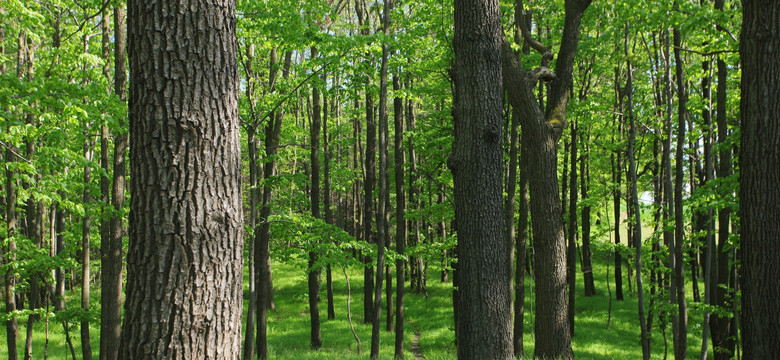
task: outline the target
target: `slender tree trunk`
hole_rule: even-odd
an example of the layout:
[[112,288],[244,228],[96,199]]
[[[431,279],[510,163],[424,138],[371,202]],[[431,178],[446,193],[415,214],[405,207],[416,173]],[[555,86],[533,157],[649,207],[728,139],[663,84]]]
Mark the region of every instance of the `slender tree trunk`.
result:
[[[13,239],[17,229],[17,214],[16,210],[17,194],[15,174],[8,165],[6,168],[6,199],[6,215],[5,219],[7,227],[6,237],[6,244],[2,249],[2,256],[3,264],[8,266],[4,276],[4,286],[5,312],[10,313],[16,310],[16,277],[14,274],[13,267],[9,265],[16,261],[16,243]],[[18,356],[16,345],[18,334],[18,325],[16,316],[10,316],[5,320],[6,331],[7,351],[9,360],[16,360]],[[5,156],[5,163],[9,164],[15,161],[16,157],[14,153],[16,150],[11,147],[6,149]]]
[[[270,253],[270,225],[268,221],[271,213],[271,206],[272,188],[268,180],[275,172],[275,156],[278,151],[281,128],[283,117],[283,110],[279,109],[269,117],[269,122],[265,127],[265,151],[268,159],[263,166],[263,187],[259,221],[259,229],[255,236],[255,244],[254,253],[257,270],[256,286],[258,305],[256,309],[257,336],[256,341],[257,358],[262,360],[268,358],[267,334],[267,310],[273,310]],[[285,55],[283,74],[283,78],[288,79],[292,60],[292,52],[288,51]],[[284,92],[280,90],[280,95],[284,96]]]
[[[611,156],[612,174],[612,179],[615,184],[613,191],[614,232],[615,240],[615,250],[614,261],[616,300],[620,301],[624,300],[622,281],[623,280],[622,273],[622,255],[620,251],[620,223],[621,213],[620,208],[621,190],[622,168],[622,153],[621,149],[617,149],[615,154]],[[622,113],[622,96],[619,84],[619,70],[616,66],[615,71],[615,79],[617,112]],[[623,125],[623,115],[614,115],[618,122],[617,127],[618,139],[613,138],[613,143],[617,140],[622,142],[623,138],[622,123]]]
[[[241,353],[243,214],[241,199],[241,165],[238,116],[238,81],[235,1],[226,0],[215,2],[198,1],[186,9],[171,1],[164,1],[149,9],[141,2],[130,2],[128,27],[132,76],[129,108],[132,169],[133,174],[128,259],[127,295],[119,359],[176,358],[199,359],[238,358]],[[202,39],[207,41],[180,42],[175,39]],[[185,89],[168,94],[159,89]],[[199,23],[195,19],[209,19]]]
[[[257,301],[257,270],[255,255],[255,239],[259,231],[257,222],[258,218],[258,206],[260,199],[259,176],[260,169],[257,151],[258,141],[256,137],[258,124],[253,121],[245,128],[247,133],[247,152],[249,163],[249,184],[250,188],[249,203],[249,225],[253,230],[254,237],[249,239],[247,263],[249,278],[249,296],[247,310],[248,316],[246,322],[244,337],[243,358],[248,359],[254,358],[255,320]],[[255,44],[248,44],[246,52],[245,72],[246,76],[246,95],[249,101],[250,114],[254,120],[256,116],[254,97],[255,85],[254,59],[255,55]],[[275,47],[271,51],[269,79],[269,87],[273,87],[275,82],[274,76],[279,72],[274,69],[277,59]]]
[[[116,360],[119,356],[119,348],[121,324],[122,284],[122,263],[123,214],[125,196],[126,174],[126,152],[128,148],[128,136],[124,129],[125,120],[121,117],[118,121],[118,129],[114,134],[113,175],[111,190],[111,214],[109,221],[108,237],[101,239],[101,309],[100,360]],[[120,100],[125,101],[127,84],[126,51],[127,42],[126,11],[122,4],[114,8],[114,56],[115,60],[114,83],[114,92]]]
[[580,136],[583,146],[583,155],[580,156],[580,166],[581,182],[580,180],[581,197],[585,205],[582,208],[582,267],[584,286],[584,295],[587,297],[595,295],[595,287],[593,274],[592,259],[590,244],[591,212],[590,202],[588,198],[588,192],[590,180],[589,153],[589,147],[587,144],[589,137],[586,132],[585,136]]
[[395,340],[394,355],[396,359],[404,359],[404,322],[405,266],[406,262],[403,258],[405,251],[407,232],[405,215],[406,205],[404,182],[405,156],[403,146],[404,121],[403,116],[403,99],[400,95],[401,85],[400,74],[396,73],[393,77],[393,89],[395,93],[394,104],[394,131],[395,181],[396,203],[396,251],[400,256],[396,260],[396,304]]
[[514,332],[513,344],[515,357],[522,357],[524,353],[523,343],[525,299],[525,288],[524,284],[525,280],[526,258],[526,246],[528,235],[528,181],[526,174],[528,151],[528,141],[525,136],[521,136],[520,142],[522,144],[519,162],[520,170],[518,177],[520,186],[519,193],[519,205],[518,212],[519,218],[515,243],[515,279],[514,288],[515,292],[514,307],[514,322],[513,326]]
[[[724,309],[730,309],[731,304],[727,296],[730,284],[730,272],[733,250],[726,248],[729,243],[731,207],[723,207],[718,214],[718,243],[714,259],[716,264],[712,282],[715,286],[713,296],[713,304]],[[727,142],[729,134],[727,120],[727,96],[728,66],[722,58],[717,59],[717,86],[716,90],[717,106],[717,140],[720,147],[719,156],[719,166],[717,170],[718,179],[725,179],[732,175],[731,166],[732,162],[730,146]],[[715,360],[727,360],[734,356],[736,328],[733,324],[735,316],[725,316],[715,313],[711,318],[711,327],[713,339],[714,356]],[[716,11],[723,11],[725,0],[715,0],[715,7]],[[723,197],[727,195],[720,191]]]
[[[372,77],[371,73],[366,73],[365,91],[366,141],[364,165],[364,185],[363,190],[364,194],[363,207],[363,240],[372,244],[375,240],[372,229],[373,211],[373,193],[376,182],[376,138],[377,134],[376,125],[374,118],[374,110],[373,99],[370,85]],[[367,255],[363,255],[364,265],[364,290],[363,299],[364,307],[363,322],[367,324],[372,323],[374,302],[373,298],[374,288],[374,270]],[[356,1],[355,6],[362,35],[366,36],[370,34],[369,26],[365,25],[368,19],[364,19],[364,13],[367,18],[368,15],[361,6],[360,2]]]
[[[91,174],[91,168],[87,165],[83,168],[84,174],[83,178],[85,187],[82,196],[82,204],[85,208],[85,214],[82,220],[81,261],[82,268],[81,279],[81,308],[88,315],[90,306],[90,286],[91,282],[90,265],[90,257],[91,253],[90,240],[91,219],[88,208],[92,200],[90,192]],[[81,320],[80,327],[82,359],[87,360],[92,360],[92,355],[89,325],[89,320],[86,318]],[[85,160],[91,163],[93,156],[93,148],[94,144],[90,140],[89,125],[86,126],[86,139],[83,150]]]
[[[676,267],[675,234],[673,223],[676,219],[673,192],[671,154],[671,148],[673,133],[672,119],[673,115],[673,100],[672,87],[670,38],[669,31],[665,29],[662,33],[663,44],[662,49],[664,61],[664,88],[663,92],[665,101],[664,134],[662,157],[663,197],[663,222],[664,226],[663,239],[669,253],[667,268],[671,275],[664,275],[664,286],[669,292],[669,300],[672,306],[670,315],[672,324],[673,342],[679,329],[679,318],[674,307],[678,304],[677,300],[676,283],[674,272]],[[664,335],[665,355],[667,349],[666,326],[663,326]]]
[[575,304],[577,249],[576,240],[578,231],[577,218],[577,156],[577,134],[578,128],[574,119],[570,123],[571,137],[572,135],[570,151],[571,160],[570,183],[569,218],[567,256],[568,307],[568,313],[570,332],[574,337],[575,315],[574,308]]
[[[705,103],[702,112],[705,127],[704,152],[705,183],[711,183],[714,179],[714,157],[712,148],[713,136],[711,83],[712,76],[711,65],[712,60],[708,59],[702,63],[705,74],[702,80],[702,86],[703,96]],[[718,259],[713,259],[715,252],[714,223],[714,216],[712,207],[708,207],[704,216],[704,224],[706,228],[705,245],[704,281],[705,285],[704,303],[708,306],[712,304],[712,269],[713,263]],[[708,346],[710,334],[710,311],[709,307],[705,307],[705,312],[702,327],[702,345],[701,360],[707,360]]]
[[684,228],[683,209],[683,196],[684,162],[683,157],[684,151],[686,108],[687,98],[683,75],[683,65],[681,57],[681,36],[679,30],[673,30],[674,53],[676,68],[676,75],[678,100],[678,116],[676,166],[674,190],[675,237],[674,248],[669,251],[674,253],[673,263],[674,267],[672,279],[672,291],[676,293],[676,297],[672,299],[673,305],[677,305],[677,316],[673,315],[675,359],[686,359],[687,347],[687,329],[688,325],[687,304],[685,297],[685,283],[683,253]]
[[[376,278],[371,347],[371,358],[376,359],[379,355],[382,303],[382,289],[384,277],[385,249],[389,237],[388,216],[389,199],[388,176],[388,124],[387,101],[389,47],[386,39],[382,43],[382,56],[380,72],[379,132],[379,200],[377,210],[377,247],[378,251],[377,256]],[[393,6],[393,0],[384,0],[383,33],[388,37],[390,22],[390,12]]]
[[[320,177],[319,154],[321,123],[321,116],[322,112],[320,98],[320,92],[317,86],[314,86],[312,90],[312,123],[310,127],[310,141],[311,151],[310,155],[311,177],[311,184],[310,197],[312,216],[316,219],[320,219]],[[307,271],[308,283],[308,298],[311,322],[310,345],[312,349],[318,349],[322,347],[322,342],[319,313],[319,295],[321,284],[321,268],[315,266],[319,253],[314,249],[310,249],[308,255],[309,259]],[[318,51],[316,47],[311,47],[311,58],[314,59],[318,57]]]
[[[641,211],[638,198],[636,158],[635,157],[636,129],[634,116],[633,103],[633,68],[630,60],[627,60],[627,82],[626,86],[629,127],[628,152],[630,185],[630,197],[632,202],[634,221],[633,239],[630,240],[634,243],[635,251],[636,287],[637,287],[638,312],[640,327],[640,332],[643,355],[643,359],[648,360],[650,357],[650,344],[645,316],[643,280],[642,277],[642,262]],[[627,59],[630,59],[628,40],[629,40],[629,22],[625,22],[624,47],[624,53]]]
[[[323,173],[324,179],[324,189],[323,200],[325,220],[327,224],[334,224],[331,202],[331,190],[330,167],[331,152],[329,146],[328,125],[328,111],[327,107],[328,103],[327,99],[323,99],[322,120],[322,131],[323,149],[324,169]],[[327,263],[326,270],[326,286],[327,308],[327,320],[335,320],[334,296],[333,292],[332,273],[331,265]],[[326,80],[325,73],[321,79]]]
[[780,167],[777,163],[780,156],[780,116],[780,69],[777,65],[777,50],[780,46],[780,2],[743,0],[743,25],[740,40],[740,57],[742,61],[741,100],[740,107],[742,118],[740,165],[740,197],[741,239],[744,275],[742,299],[744,360],[776,358],[780,352],[780,342],[776,340],[780,330],[780,265],[776,258],[780,251],[780,243],[777,235],[780,231],[780,191],[777,186],[777,181],[780,177]]

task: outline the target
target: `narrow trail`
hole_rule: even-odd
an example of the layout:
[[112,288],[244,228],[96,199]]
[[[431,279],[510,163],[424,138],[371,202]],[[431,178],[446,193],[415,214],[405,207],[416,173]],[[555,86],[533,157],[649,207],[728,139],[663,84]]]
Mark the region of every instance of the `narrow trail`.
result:
[[417,329],[415,324],[415,329],[414,338],[411,344],[411,348],[410,349],[415,356],[415,359],[426,359],[422,352],[419,342],[420,338],[420,333],[419,329]]

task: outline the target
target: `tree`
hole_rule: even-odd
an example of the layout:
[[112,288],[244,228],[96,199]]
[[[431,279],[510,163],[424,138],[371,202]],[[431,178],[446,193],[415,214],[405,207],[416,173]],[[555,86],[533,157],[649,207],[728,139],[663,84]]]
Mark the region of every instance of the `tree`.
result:
[[[513,107],[520,109],[523,137],[529,137],[527,176],[529,180],[531,220],[535,238],[536,263],[535,274],[537,280],[536,327],[537,340],[534,356],[542,358],[572,358],[571,335],[567,319],[568,307],[565,288],[566,282],[566,257],[557,172],[557,144],[566,125],[566,111],[572,80],[572,70],[578,42],[582,15],[590,4],[591,0],[570,0],[565,2],[565,16],[562,40],[554,74],[547,68],[552,55],[546,47],[532,38],[529,27],[523,26],[522,35],[532,48],[542,54],[542,67],[536,71],[526,71],[520,67],[506,38],[502,43],[503,84],[508,93],[508,99]],[[545,112],[531,92],[539,79],[551,81],[550,90],[547,94],[547,107]]]
[[677,85],[678,105],[677,146],[675,159],[676,165],[674,191],[674,203],[675,231],[673,243],[670,243],[670,254],[673,271],[671,282],[670,296],[672,304],[677,306],[677,314],[672,314],[674,351],[676,359],[685,359],[687,350],[687,331],[688,325],[687,302],[685,295],[685,284],[683,250],[684,235],[683,202],[684,159],[683,161],[685,133],[686,131],[685,122],[687,114],[686,106],[687,98],[683,76],[683,64],[681,56],[681,36],[680,31],[675,29],[673,33],[674,53]]
[[[511,312],[510,267],[507,263],[510,247],[504,237],[504,228],[502,202],[502,166],[501,116],[502,110],[501,81],[501,44],[502,38],[499,5],[497,0],[456,0],[454,6],[455,32],[453,43],[455,54],[454,80],[455,87],[453,112],[454,122],[454,137],[453,152],[447,162],[454,179],[455,212],[459,262],[457,271],[459,296],[456,326],[458,357],[462,359],[513,359]],[[482,275],[488,272],[492,273],[488,278]]]
[[[120,118],[119,127],[114,136],[113,175],[111,191],[111,214],[109,224],[109,237],[101,237],[101,261],[103,268],[101,274],[101,317],[100,360],[116,360],[119,356],[119,347],[121,328],[122,254],[123,220],[122,210],[125,202],[126,168],[126,153],[128,146],[128,135],[124,128],[125,120]],[[123,103],[126,99],[127,78],[126,73],[126,50],[127,44],[126,9],[121,5],[114,8],[114,51],[115,61],[114,92]]]
[[[320,99],[320,92],[318,87],[314,86],[312,90],[312,116],[310,130],[311,150],[310,155],[311,177],[311,187],[310,196],[311,214],[313,218],[318,219],[321,217],[320,212],[320,177],[319,154],[322,109]],[[312,349],[319,349],[322,345],[318,302],[321,284],[320,280],[321,270],[319,266],[315,266],[318,258],[318,254],[313,248],[308,255],[309,258],[307,270],[308,292],[308,301],[309,305],[311,330],[310,335],[310,345]],[[315,60],[318,56],[318,49],[314,45],[311,49],[311,58]]]
[[776,220],[780,215],[780,192],[777,187],[780,171],[778,160],[780,156],[780,144],[777,140],[780,135],[780,69],[777,65],[777,50],[780,44],[780,1],[763,1],[743,0],[743,23],[739,50],[742,61],[741,101],[740,106],[742,117],[740,176],[741,239],[743,258],[743,293],[742,297],[743,347],[744,359],[763,359],[775,357],[780,353],[780,343],[776,340],[780,331],[780,289],[777,285],[780,280],[780,265],[775,258],[780,251],[777,235],[780,231],[780,223]]
[[[396,93],[394,100],[394,144],[396,207],[396,252],[403,256],[405,252],[405,244],[407,236],[406,220],[404,216],[406,209],[406,203],[404,187],[404,174],[403,127],[403,100],[399,93],[401,89],[400,74],[396,73],[393,77],[393,89]],[[394,356],[398,359],[403,359],[404,339],[404,317],[405,269],[406,261],[400,256],[396,259],[396,312]]]
[[120,359],[140,359],[178,357],[193,359],[235,358],[240,357],[240,339],[242,304],[242,222],[240,154],[237,109],[238,92],[235,1],[226,0],[214,2],[198,1],[185,8],[172,0],[151,4],[135,1],[129,3],[128,30],[131,77],[129,108],[132,171],[130,233],[125,313],[119,352]]

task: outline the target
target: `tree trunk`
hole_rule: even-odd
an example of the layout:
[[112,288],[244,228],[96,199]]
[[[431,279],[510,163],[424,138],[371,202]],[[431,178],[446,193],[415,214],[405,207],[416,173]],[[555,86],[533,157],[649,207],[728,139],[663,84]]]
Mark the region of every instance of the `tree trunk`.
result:
[[[714,291],[712,300],[713,304],[724,309],[730,309],[732,299],[727,299],[730,281],[730,263],[735,260],[731,255],[735,252],[725,246],[729,244],[731,207],[723,207],[718,214],[718,243],[714,258],[715,268],[713,274]],[[728,66],[720,57],[717,61],[717,86],[716,90],[717,108],[716,118],[717,124],[717,139],[720,147],[719,158],[719,165],[717,173],[718,178],[725,179],[732,174],[731,144],[726,143],[729,135],[727,120],[727,96]],[[735,341],[734,316],[722,316],[716,312],[711,318],[711,328],[713,340],[714,356],[716,360],[728,360],[734,355]],[[723,11],[725,0],[715,0],[715,11]],[[719,192],[723,196],[728,196],[723,192]]]
[[[109,237],[101,239],[101,305],[100,360],[116,360],[119,356],[119,350],[121,323],[122,297],[122,262],[123,214],[125,195],[126,173],[126,153],[128,146],[128,136],[124,129],[125,120],[121,117],[118,121],[118,129],[114,135],[113,175],[111,190],[111,214],[109,222]],[[126,13],[125,6],[121,5],[114,8],[114,53],[115,61],[114,84],[114,92],[120,100],[125,101],[127,83],[126,52],[127,40]]]
[[[91,282],[90,267],[90,240],[91,218],[87,209],[90,205],[91,199],[90,189],[91,175],[91,169],[89,165],[85,165],[83,169],[84,173],[83,181],[85,186],[82,196],[82,204],[85,208],[85,214],[82,220],[81,261],[82,268],[81,279],[81,307],[85,314],[89,314],[90,302],[90,286]],[[81,320],[80,327],[82,359],[87,360],[92,360],[92,355],[89,325],[89,319],[85,318]],[[84,145],[84,158],[87,162],[91,162],[93,157],[93,148],[94,144],[90,141],[89,126],[88,124],[85,131],[87,140]]]
[[777,186],[777,181],[780,177],[780,168],[777,163],[780,156],[780,116],[780,69],[777,65],[777,50],[780,46],[780,2],[743,0],[743,25],[740,40],[740,57],[742,61],[741,101],[740,106],[742,117],[740,179],[741,239],[744,275],[742,298],[744,360],[775,358],[780,352],[780,341],[776,340],[780,332],[780,264],[775,257],[780,253],[780,243],[777,236],[780,231],[780,191]]
[[[630,190],[629,192],[632,203],[634,219],[632,238],[631,240],[634,244],[635,250],[636,287],[637,289],[638,311],[641,341],[643,353],[643,359],[648,360],[650,357],[650,343],[648,333],[644,303],[644,294],[642,274],[642,265],[641,209],[639,205],[637,182],[637,171],[635,154],[636,132],[633,105],[633,68],[630,60],[627,60],[627,82],[626,86],[629,126],[628,153],[629,166]],[[625,24],[624,45],[624,53],[626,59],[630,59],[628,40],[629,40],[629,23],[627,20]]]
[[206,3],[202,0],[186,8],[167,0],[149,8],[144,3],[130,2],[128,28],[130,48],[131,83],[129,113],[130,123],[132,171],[133,175],[128,258],[127,296],[119,355],[121,359],[140,359],[177,357],[194,359],[239,358],[241,351],[243,212],[241,201],[241,164],[239,140],[236,21],[235,4],[232,0]]
[[570,128],[572,137],[570,151],[571,160],[570,183],[569,218],[567,256],[567,271],[568,293],[568,317],[571,335],[574,336],[575,316],[574,308],[575,304],[577,249],[576,240],[578,231],[577,218],[577,155],[577,133],[578,129],[575,121],[570,121]]
[[394,355],[396,359],[404,359],[404,305],[405,279],[404,275],[405,263],[403,256],[405,252],[405,245],[407,234],[405,214],[406,204],[404,185],[404,177],[405,157],[403,147],[403,100],[400,96],[401,85],[400,80],[400,74],[396,73],[393,77],[393,89],[395,94],[394,103],[394,149],[395,167],[394,171],[395,177],[396,207],[396,239],[396,251],[400,256],[396,260],[396,304],[395,340]]
[[[328,103],[327,98],[323,99],[322,120],[322,131],[324,167],[323,171],[324,181],[324,191],[323,200],[325,220],[327,224],[334,224],[331,202],[331,190],[330,167],[330,162],[331,154],[329,146],[328,127]],[[326,286],[327,308],[327,320],[335,320],[335,312],[333,294],[332,272],[331,265],[327,263],[326,270]],[[323,82],[327,80],[324,73],[322,78]]]
[[[255,243],[254,239],[259,231],[258,226],[258,205],[260,200],[259,175],[260,169],[257,152],[258,142],[256,138],[258,124],[256,117],[255,103],[253,95],[255,88],[255,73],[254,68],[255,44],[248,44],[246,51],[245,71],[246,75],[246,95],[248,99],[252,121],[245,127],[247,134],[247,154],[249,162],[249,185],[250,189],[249,202],[250,214],[248,220],[249,226],[253,231],[254,237],[249,239],[247,263],[249,278],[249,296],[247,310],[247,315],[244,337],[243,359],[250,359],[254,357],[255,329],[256,315],[257,299],[257,270],[255,255]],[[277,60],[277,51],[275,47],[271,51],[270,61],[269,88],[274,87],[275,77],[278,72],[275,68]]]
[[588,192],[590,180],[589,153],[590,148],[587,144],[590,135],[580,136],[583,149],[583,154],[580,158],[580,166],[581,182],[580,180],[581,197],[584,203],[581,216],[582,220],[582,267],[584,286],[584,295],[587,297],[595,295],[595,287],[593,274],[592,259],[590,244],[591,212],[590,202],[588,198]]
[[[535,350],[535,357],[572,359],[571,335],[567,320],[568,304],[566,300],[565,245],[561,215],[557,171],[557,143],[566,124],[566,107],[572,80],[572,69],[577,47],[582,16],[590,0],[567,2],[562,41],[556,69],[556,77],[552,83],[548,94],[547,111],[543,113],[531,91],[541,76],[521,69],[508,43],[504,38],[502,46],[503,84],[509,94],[508,98],[513,106],[520,109],[523,134],[529,137],[529,161],[528,174],[531,197],[530,205],[538,259],[535,265],[535,275],[537,279],[536,326],[537,342]],[[543,48],[543,58],[550,58],[550,53]],[[530,37],[529,31],[525,28],[522,35]]]
[[[318,87],[314,86],[312,90],[312,123],[310,127],[310,141],[311,151],[310,155],[311,177],[310,203],[311,207],[312,217],[316,219],[320,219],[320,177],[319,154],[321,123],[321,116],[322,112],[320,98],[320,92]],[[319,312],[319,295],[321,284],[321,268],[315,267],[318,257],[318,250],[314,249],[310,249],[308,254],[309,260],[307,269],[308,287],[308,298],[311,323],[310,342],[311,349],[320,349],[322,345]],[[318,50],[314,45],[311,49],[311,59],[316,59],[318,56]]]
[[[263,188],[258,231],[255,235],[255,246],[254,250],[255,264],[257,270],[256,287],[258,303],[256,310],[257,333],[256,348],[258,359],[267,359],[267,311],[273,309],[270,254],[270,227],[269,220],[271,209],[272,188],[269,179],[275,172],[275,156],[278,151],[281,128],[283,117],[283,112],[281,108],[269,116],[269,121],[264,130],[265,134],[265,151],[268,159],[263,166]],[[283,74],[283,78],[288,79],[292,60],[292,52],[288,51],[285,55]],[[284,97],[284,92],[280,90],[280,95]]]
[[[389,199],[388,176],[388,124],[387,101],[389,47],[386,39],[382,43],[382,56],[380,72],[379,128],[379,198],[376,217],[378,234],[377,235],[377,255],[375,295],[374,299],[371,350],[371,358],[376,359],[379,355],[382,303],[382,293],[384,276],[385,248],[388,237],[388,206]],[[386,38],[389,34],[390,18],[390,12],[393,6],[393,0],[384,0],[383,32]]]
[[683,196],[684,162],[683,157],[684,151],[686,108],[687,99],[683,75],[683,65],[681,57],[681,36],[679,30],[674,29],[673,33],[674,53],[676,68],[677,93],[679,98],[678,105],[678,119],[676,161],[674,192],[675,235],[674,248],[670,250],[670,254],[674,254],[672,262],[674,266],[671,292],[676,293],[672,297],[672,304],[677,306],[677,315],[672,314],[675,359],[685,359],[687,351],[687,329],[688,325],[687,306],[685,295],[685,283],[683,253],[684,232],[683,207]]
[[[623,280],[622,273],[622,255],[620,251],[620,223],[621,213],[620,208],[621,190],[622,168],[623,161],[621,149],[617,149],[611,157],[612,173],[612,179],[615,184],[613,191],[614,232],[615,236],[615,250],[614,261],[616,300],[620,301],[624,300],[622,280]],[[617,140],[622,142],[623,138],[623,133],[622,128],[623,120],[622,97],[619,84],[620,82],[619,70],[616,66],[615,71],[615,79],[617,112],[622,115],[615,115],[613,119],[617,119],[617,127],[618,139],[613,138],[613,143]]]
[[[14,172],[7,165],[6,170],[6,215],[5,219],[7,227],[7,239],[5,239],[6,245],[0,248],[3,262],[4,265],[9,265],[16,261],[16,243],[14,238],[17,228],[17,215],[16,208],[17,196],[16,181]],[[8,266],[4,276],[5,313],[10,313],[16,310],[16,293],[15,289],[16,283],[16,278],[12,266]],[[7,347],[9,360],[16,360],[18,357],[16,343],[18,336],[18,324],[16,316],[10,316],[5,322]],[[6,148],[5,157],[6,165],[14,162],[16,157],[14,148]]]
[[[455,88],[453,112],[454,122],[454,137],[453,152],[447,162],[454,179],[455,210],[458,238],[458,286],[459,298],[457,316],[458,359],[512,359],[510,268],[508,262],[510,248],[505,240],[502,203],[502,154],[501,127],[502,99],[501,43],[502,39],[499,5],[497,0],[456,0],[454,5],[455,33],[453,43],[455,54],[454,82]],[[482,275],[489,272],[493,275],[489,277]],[[472,34],[482,34],[478,38]]]
[[528,235],[528,181],[526,174],[528,151],[528,142],[525,136],[520,137],[521,149],[519,162],[520,170],[518,177],[520,186],[519,193],[519,205],[518,212],[519,218],[515,243],[515,279],[514,288],[515,292],[514,307],[514,322],[513,326],[514,332],[513,344],[515,357],[522,357],[524,354],[523,343],[525,299],[525,288],[524,284],[526,264],[526,246]]

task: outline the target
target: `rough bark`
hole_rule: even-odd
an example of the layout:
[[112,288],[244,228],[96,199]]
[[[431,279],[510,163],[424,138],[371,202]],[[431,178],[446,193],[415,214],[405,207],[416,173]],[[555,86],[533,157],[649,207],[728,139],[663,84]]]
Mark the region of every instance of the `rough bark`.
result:
[[456,231],[458,235],[458,267],[457,272],[459,297],[456,326],[459,359],[513,359],[511,316],[510,268],[508,263],[510,248],[505,240],[502,203],[502,162],[503,158],[501,135],[502,93],[501,46],[502,40],[499,5],[497,0],[456,0],[454,6],[455,32],[453,43],[455,54],[454,83],[455,87],[453,111],[455,137],[452,152],[448,162],[454,181]]
[[131,1],[128,5],[128,34],[130,51],[131,84],[129,102],[131,169],[133,173],[126,301],[119,355],[121,359],[183,358],[192,359],[239,358],[241,350],[243,214],[241,200],[241,167],[239,138],[236,18],[234,0],[213,2],[197,1],[186,7],[172,1],[149,3]]
[[742,120],[740,163],[741,173],[740,181],[741,239],[744,277],[742,294],[743,358],[748,360],[773,358],[780,354],[780,295],[780,262],[775,258],[780,251],[780,243],[777,237],[780,232],[780,191],[777,186],[780,175],[780,168],[777,164],[780,157],[780,80],[780,68],[777,61],[777,50],[780,46],[780,2],[743,0],[743,25],[740,40],[740,57],[742,61],[741,101],[740,105]]

